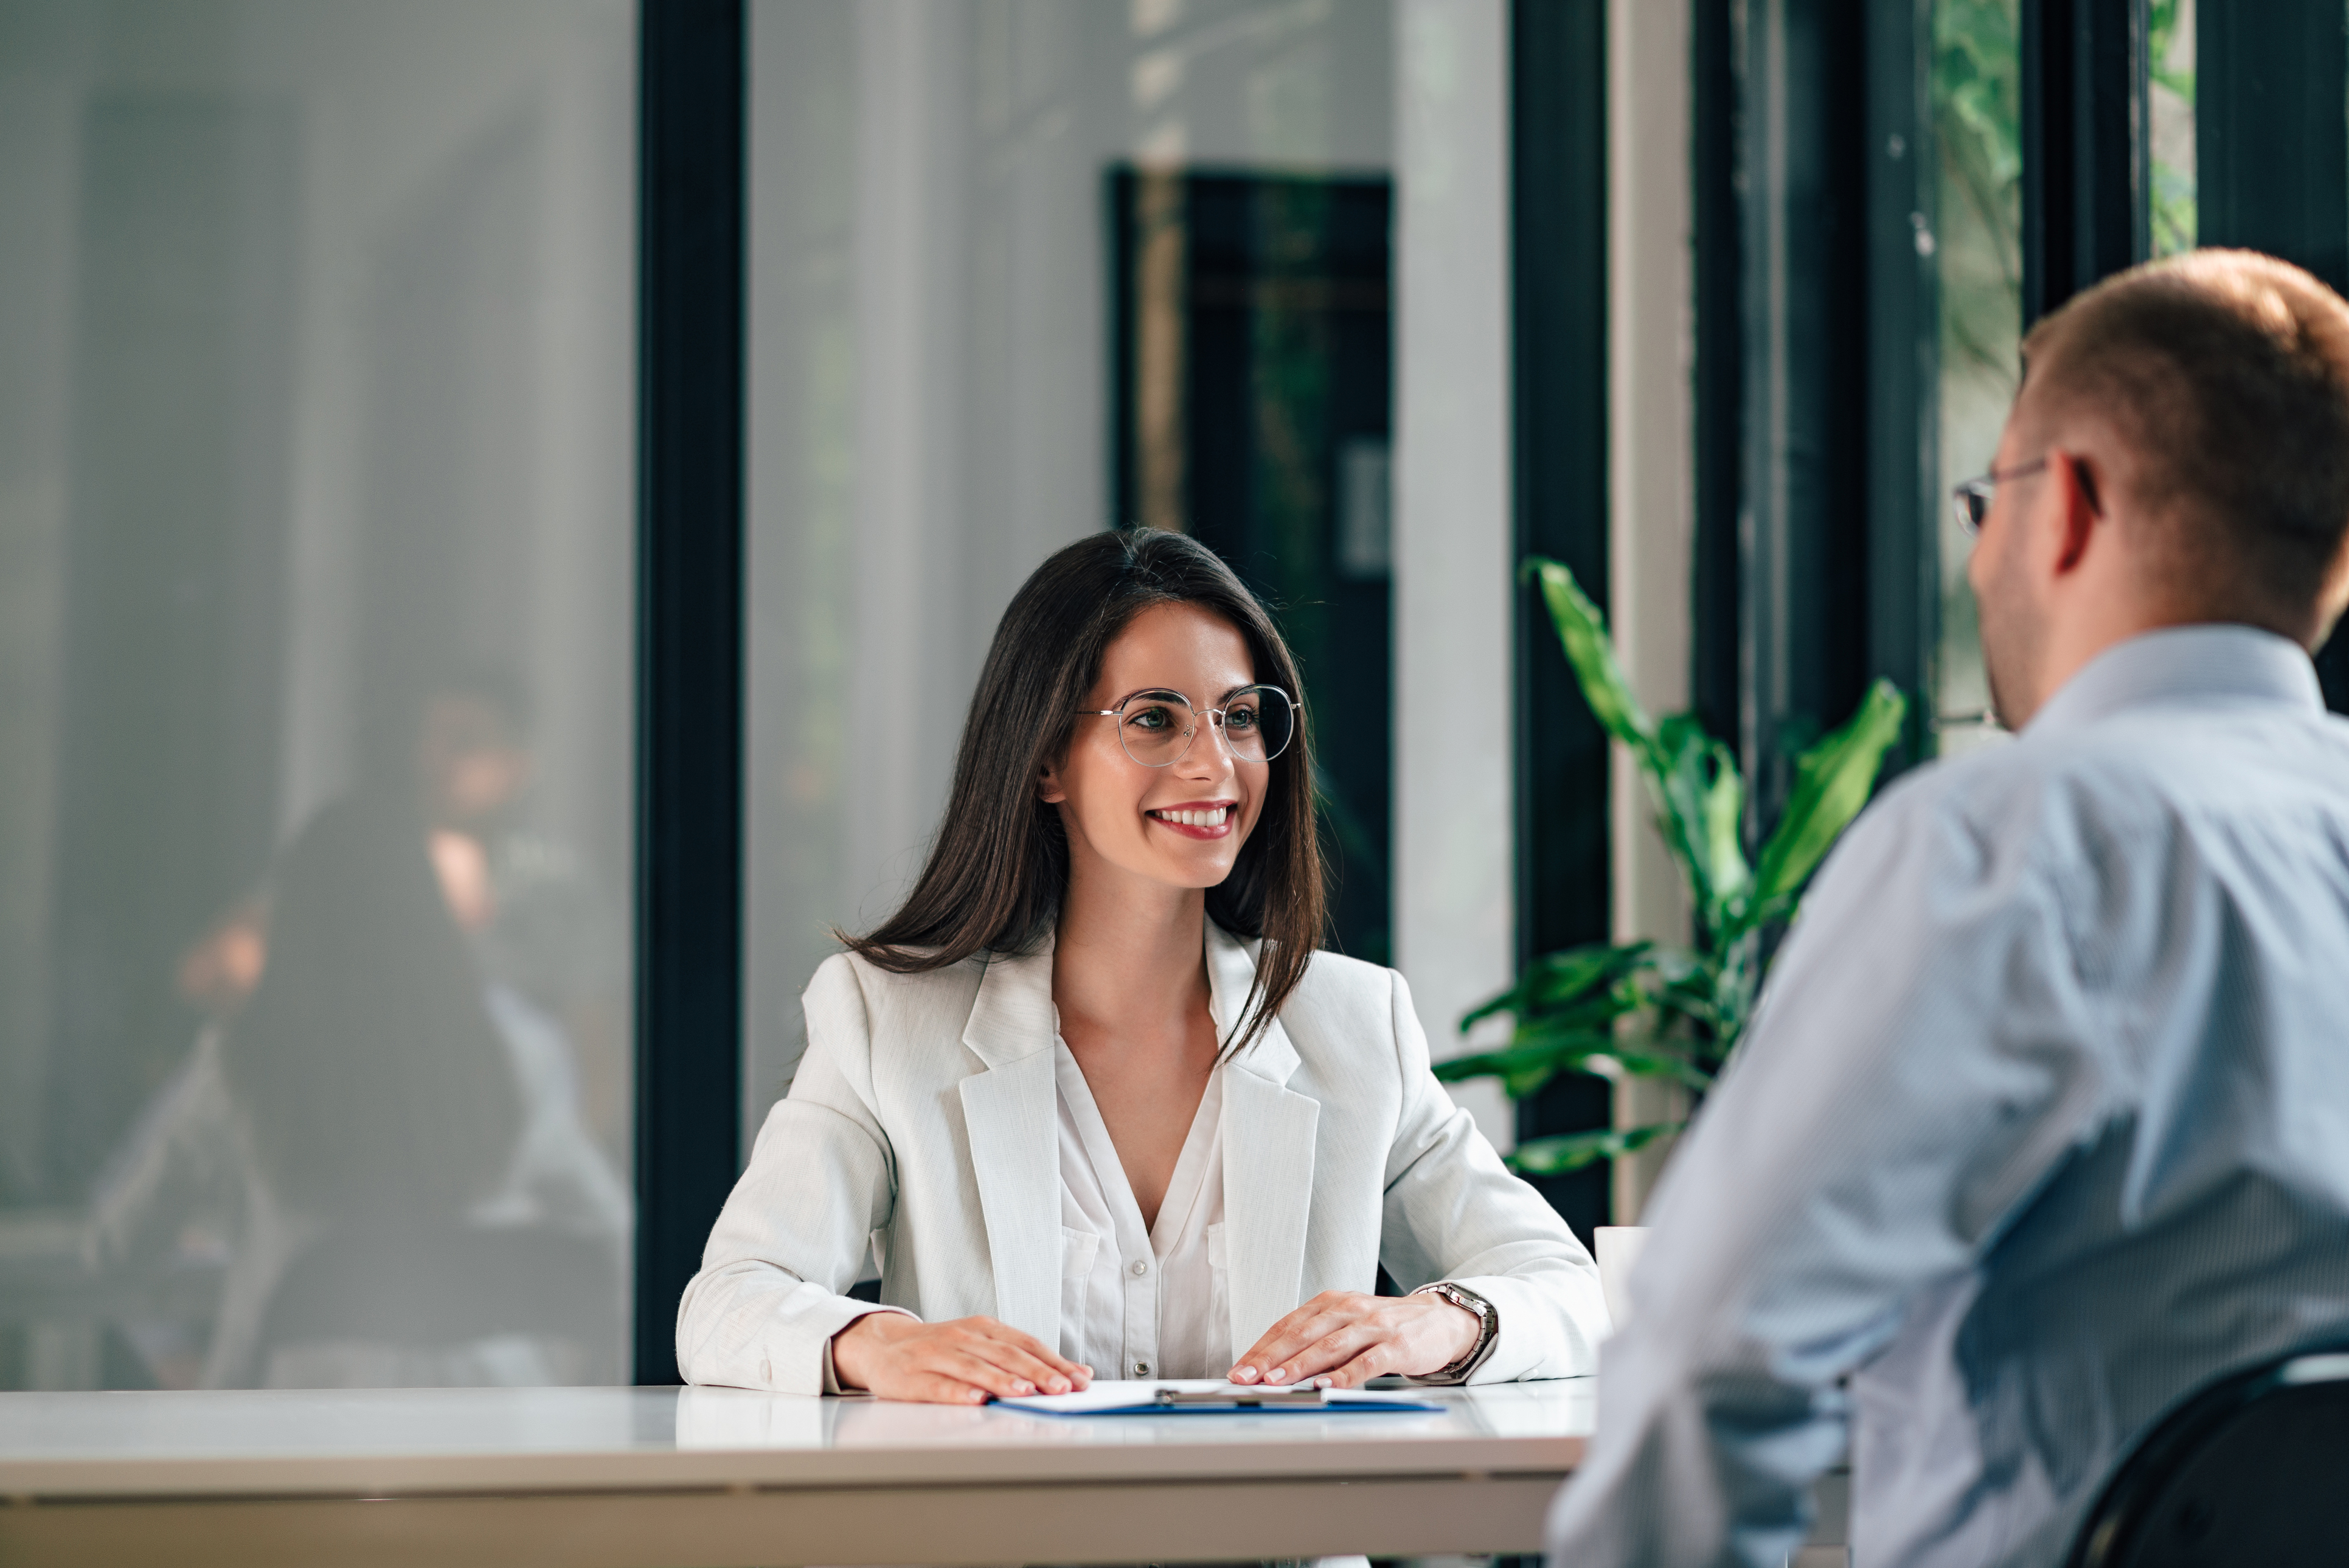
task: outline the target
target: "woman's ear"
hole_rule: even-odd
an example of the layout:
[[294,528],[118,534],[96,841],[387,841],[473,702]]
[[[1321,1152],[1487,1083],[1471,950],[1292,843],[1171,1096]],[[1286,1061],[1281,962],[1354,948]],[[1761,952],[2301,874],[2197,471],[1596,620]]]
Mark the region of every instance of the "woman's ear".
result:
[[1067,793],[1060,776],[1058,766],[1048,764],[1039,769],[1037,779],[1037,798],[1041,803],[1057,804],[1067,799]]

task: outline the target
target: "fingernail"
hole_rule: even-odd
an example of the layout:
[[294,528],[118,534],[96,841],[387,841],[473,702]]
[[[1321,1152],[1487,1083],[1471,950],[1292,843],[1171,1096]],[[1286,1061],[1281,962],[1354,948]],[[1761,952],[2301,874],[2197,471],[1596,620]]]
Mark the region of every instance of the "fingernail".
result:
[[1286,1368],[1275,1367],[1266,1374],[1266,1379],[1269,1382],[1279,1382],[1284,1380],[1287,1375]]
[[1333,1379],[1324,1377],[1315,1378],[1313,1386],[1317,1388],[1325,1389],[1333,1386]]
[[1015,1391],[1023,1395],[1034,1392],[1032,1386],[1024,1380],[1015,1380]]
[[1069,1387],[1067,1380],[1059,1377],[1055,1377],[1050,1380],[1048,1387],[1052,1393],[1059,1393],[1066,1391]]

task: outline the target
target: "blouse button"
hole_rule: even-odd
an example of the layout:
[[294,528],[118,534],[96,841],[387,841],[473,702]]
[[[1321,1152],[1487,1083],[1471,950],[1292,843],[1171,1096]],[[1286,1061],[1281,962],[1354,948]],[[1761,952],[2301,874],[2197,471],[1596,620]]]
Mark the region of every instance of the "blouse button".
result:
[[1136,1378],[1148,1377],[1151,1374],[1151,1365],[1146,1361],[1138,1361],[1133,1364],[1133,1374]]
[[1144,1261],[1137,1259],[1131,1264],[1130,1272],[1134,1277],[1139,1278],[1146,1275],[1149,1271],[1149,1264]]

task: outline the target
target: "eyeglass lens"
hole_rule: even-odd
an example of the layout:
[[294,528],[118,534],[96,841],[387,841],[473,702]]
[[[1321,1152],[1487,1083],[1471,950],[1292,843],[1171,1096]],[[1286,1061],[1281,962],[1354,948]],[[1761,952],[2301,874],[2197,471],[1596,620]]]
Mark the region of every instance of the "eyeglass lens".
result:
[[1993,482],[1986,477],[1967,481],[1956,487],[1952,495],[1957,520],[1968,534],[1977,534],[1986,518],[1991,502]]
[[[1127,699],[1119,720],[1119,738],[1130,758],[1146,767],[1164,767],[1179,760],[1189,751],[1200,726],[1199,717],[1179,693],[1149,691]],[[1277,688],[1257,686],[1234,694],[1221,710],[1226,743],[1240,761],[1267,761],[1279,755],[1293,738],[1296,713],[1288,696]]]

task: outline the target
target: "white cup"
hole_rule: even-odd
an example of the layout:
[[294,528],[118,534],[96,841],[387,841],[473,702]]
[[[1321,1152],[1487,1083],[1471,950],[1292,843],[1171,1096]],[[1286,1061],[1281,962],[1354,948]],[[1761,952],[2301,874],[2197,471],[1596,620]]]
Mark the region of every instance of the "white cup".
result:
[[1594,1252],[1604,1298],[1614,1328],[1619,1331],[1629,1323],[1631,1312],[1628,1284],[1649,1233],[1646,1226],[1604,1226],[1596,1228],[1594,1234]]

